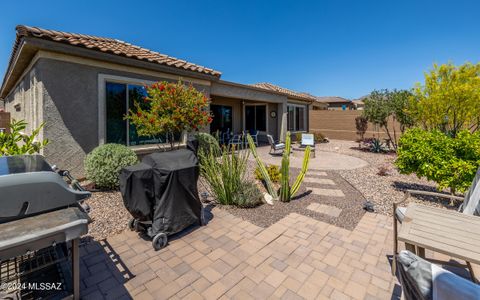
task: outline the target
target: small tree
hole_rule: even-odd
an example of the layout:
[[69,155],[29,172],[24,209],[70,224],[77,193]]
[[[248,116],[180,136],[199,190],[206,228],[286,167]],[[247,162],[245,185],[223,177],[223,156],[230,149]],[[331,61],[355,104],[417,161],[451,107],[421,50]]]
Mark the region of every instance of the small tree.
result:
[[[407,109],[411,95],[410,91],[400,90],[396,90],[390,91],[386,89],[378,91],[373,91],[365,100],[365,107],[362,115],[370,122],[378,126],[384,130],[389,138],[394,149],[397,150],[397,132],[396,128],[399,123],[402,134],[406,128],[412,126],[413,121],[407,112]],[[392,122],[392,131],[389,130],[388,123],[390,119]]]
[[136,128],[139,135],[157,138],[163,135],[169,136],[172,149],[174,146],[173,136],[180,134],[184,132],[196,131],[200,128],[209,124],[212,120],[209,110],[209,102],[206,96],[191,85],[187,86],[180,81],[176,83],[160,82],[145,87],[147,91],[147,96],[143,98],[143,101],[135,101],[133,109],[130,109],[126,117]]
[[37,153],[48,144],[48,140],[38,141],[37,138],[40,132],[44,125],[43,123],[37,128],[33,130],[30,136],[22,132],[26,129],[27,123],[22,120],[17,121],[13,120],[9,126],[10,128],[10,133],[0,132],[0,156],[8,155],[12,155],[33,154]]
[[355,118],[356,129],[357,131],[356,133],[360,136],[360,140],[364,141],[364,136],[368,128],[368,121],[366,117],[362,116],[359,116]]
[[413,91],[414,97],[411,98],[411,104],[409,108],[409,112],[416,123],[426,129],[436,129],[449,135],[455,137],[461,129],[468,129],[473,132],[477,130],[480,124],[480,63],[475,65],[468,63],[457,67],[450,63],[439,66],[435,64],[432,70],[425,74],[425,81],[423,85],[418,82]]

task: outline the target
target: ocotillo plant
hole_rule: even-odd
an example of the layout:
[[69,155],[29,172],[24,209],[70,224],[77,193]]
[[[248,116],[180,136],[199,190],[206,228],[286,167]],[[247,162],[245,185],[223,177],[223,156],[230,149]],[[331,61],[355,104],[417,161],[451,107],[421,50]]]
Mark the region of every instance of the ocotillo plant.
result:
[[290,188],[289,181],[289,158],[291,147],[291,141],[290,132],[287,132],[284,151],[282,159],[281,170],[281,181],[280,200],[284,202],[289,202],[293,196],[297,193],[304,178],[306,172],[307,172],[311,149],[310,146],[307,146],[304,153],[304,157],[303,161],[302,168],[293,185]]
[[254,142],[250,134],[247,134],[247,141],[248,141],[251,152],[255,159],[265,182],[268,191],[274,200],[278,199],[278,196],[276,191],[273,185],[273,183],[264,164],[263,163],[260,159],[256,150],[256,147]]

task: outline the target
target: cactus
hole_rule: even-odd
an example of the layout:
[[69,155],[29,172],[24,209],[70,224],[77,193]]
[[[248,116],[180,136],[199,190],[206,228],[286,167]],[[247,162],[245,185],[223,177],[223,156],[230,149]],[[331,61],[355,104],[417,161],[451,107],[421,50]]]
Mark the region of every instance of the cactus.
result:
[[267,190],[274,200],[278,199],[278,196],[267,170],[265,166],[261,160],[260,159],[256,150],[256,147],[254,142],[250,134],[247,134],[247,140],[249,144],[250,150],[256,161],[263,178],[266,184]]
[[311,150],[310,146],[307,146],[305,150],[302,168],[293,185],[290,188],[289,181],[289,157],[291,149],[291,139],[290,132],[287,132],[285,144],[285,149],[282,157],[281,172],[281,181],[280,200],[284,202],[289,202],[293,196],[297,193],[303,180],[308,168]]
[[286,202],[290,201],[290,197],[289,174],[289,158],[291,147],[291,139],[290,134],[288,131],[287,134],[285,143],[285,147],[282,158],[281,169],[281,180],[280,199],[281,201]]
[[303,162],[301,171],[300,172],[291,188],[290,193],[291,191],[291,196],[294,196],[298,191],[302,182],[303,182],[305,175],[307,171],[310,157],[311,150],[310,146],[307,146],[305,150]]

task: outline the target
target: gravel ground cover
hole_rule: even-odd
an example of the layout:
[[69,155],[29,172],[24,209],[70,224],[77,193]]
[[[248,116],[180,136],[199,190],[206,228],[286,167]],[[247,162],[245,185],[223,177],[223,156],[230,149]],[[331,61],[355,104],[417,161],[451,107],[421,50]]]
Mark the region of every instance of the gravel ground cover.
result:
[[89,226],[89,235],[97,240],[101,240],[115,234],[122,232],[127,228],[128,221],[130,220],[131,216],[124,206],[122,197],[119,191],[111,191],[107,192],[96,192],[92,193],[92,197],[86,202],[91,206],[91,211],[89,214],[93,222]]
[[[324,186],[314,183],[303,183],[297,197],[289,203],[275,202],[273,206],[264,204],[255,208],[247,209],[218,205],[222,208],[237,216],[263,227],[267,227],[292,212],[298,213],[348,229],[353,229],[364,214],[362,206],[366,199],[373,202],[377,213],[391,215],[392,203],[403,199],[405,189],[414,189],[430,191],[436,191],[435,183],[418,178],[414,175],[403,175],[398,173],[393,163],[396,158],[395,154],[379,154],[358,150],[358,143],[347,141],[333,140],[329,143],[318,145],[317,157],[321,155],[321,151],[330,151],[357,157],[369,162],[368,166],[352,170],[327,171],[327,176],[320,177],[332,179],[336,184],[335,188],[341,189],[346,194],[344,198],[322,196],[309,193],[305,187],[319,187],[331,188],[331,186]],[[89,235],[97,241],[127,229],[128,222],[131,217],[124,206],[122,198],[118,190],[108,192],[94,192],[88,202],[92,209],[90,215],[93,221],[89,227]],[[450,206],[449,201],[442,198],[430,197],[411,197],[407,202],[413,202],[456,210],[457,206]],[[308,210],[307,206],[314,202],[337,207],[343,210],[337,219],[333,217]],[[253,171],[256,166],[255,162],[248,161],[249,178],[253,179]],[[205,186],[199,181],[199,193],[205,192]],[[292,168],[292,180],[300,170]],[[381,169],[386,172],[386,176],[377,175]]]
[[[327,171],[327,176],[316,176],[317,178],[330,179],[335,182],[335,186],[315,183],[303,183],[297,195],[289,202],[274,201],[274,205],[263,204],[255,208],[243,209],[232,206],[219,206],[232,214],[250,222],[258,226],[267,227],[275,223],[286,216],[291,213],[297,213],[347,229],[353,230],[364,214],[363,205],[365,199],[362,194],[358,191],[348,182],[335,172],[331,171]],[[330,216],[312,211],[306,208],[312,203],[318,203],[336,207],[342,210],[339,216],[335,218]],[[342,190],[346,197],[332,197],[317,195],[310,192],[306,187],[333,188]],[[299,169],[291,169],[291,175],[292,181],[297,176]]]
[[[365,198],[371,201],[375,204],[375,211],[382,214],[392,215],[392,202],[402,201],[404,195],[404,191],[407,189],[431,191],[437,191],[435,183],[422,178],[419,178],[415,175],[404,175],[399,173],[395,168],[394,163],[396,156],[394,153],[384,154],[373,153],[358,149],[358,143],[350,141],[333,140],[329,143],[318,145],[320,151],[327,151],[350,155],[360,158],[368,162],[368,166],[361,168],[352,170],[338,171],[340,175],[362,193]],[[449,201],[443,198],[431,197],[413,196],[407,200],[407,203],[411,202],[422,203],[420,204],[453,209],[458,209],[458,203],[451,207]],[[378,174],[381,169],[387,173],[386,177]]]

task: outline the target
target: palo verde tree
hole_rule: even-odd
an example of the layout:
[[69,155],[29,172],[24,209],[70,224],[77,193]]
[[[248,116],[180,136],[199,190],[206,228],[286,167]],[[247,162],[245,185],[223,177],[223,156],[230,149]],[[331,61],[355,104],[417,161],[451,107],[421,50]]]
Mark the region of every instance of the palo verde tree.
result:
[[475,64],[467,63],[458,67],[450,63],[441,65],[434,65],[432,70],[425,74],[425,81],[423,85],[418,82],[413,91],[414,96],[411,99],[408,111],[413,118],[416,124],[428,130],[436,129],[455,138],[461,129],[467,129],[473,132],[477,131],[480,124],[480,64]]
[[134,108],[130,109],[126,117],[136,128],[138,135],[157,138],[161,136],[170,136],[171,147],[174,147],[173,136],[186,132],[196,131],[212,122],[212,118],[208,108],[209,102],[206,96],[191,85],[187,86],[180,81],[176,83],[159,82],[145,87],[148,94],[140,101],[135,101]]
[[[396,90],[390,91],[386,89],[382,90],[374,90],[365,100],[365,107],[363,113],[363,115],[368,121],[377,125],[384,130],[391,142],[395,150],[397,149],[397,132],[396,128],[398,123],[401,133],[403,133],[405,129],[413,125],[413,121],[406,111],[411,95],[410,91],[402,90]],[[387,125],[391,119],[391,128]]]

